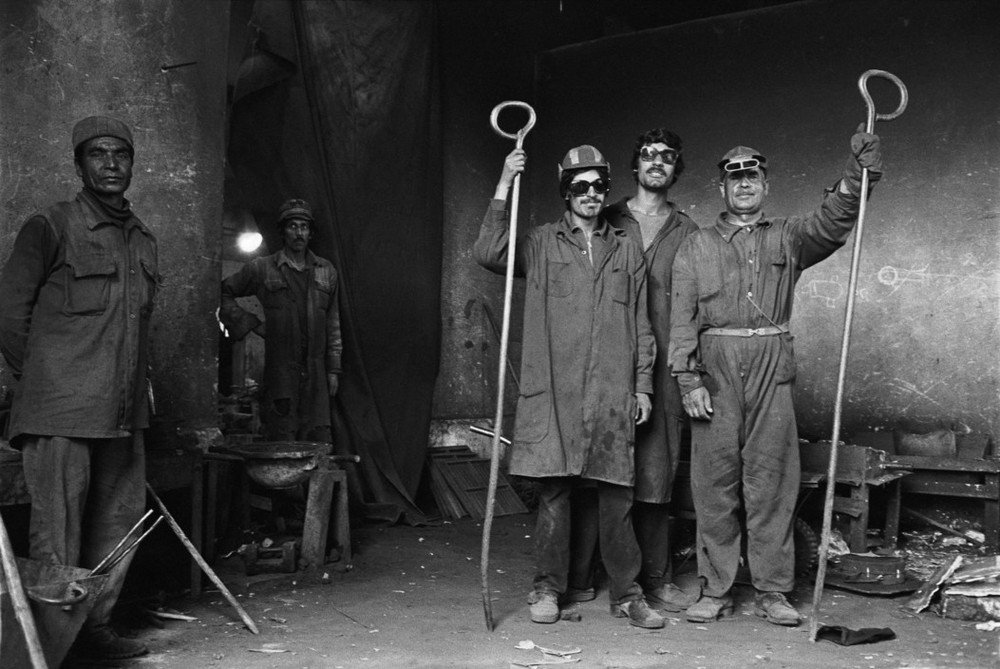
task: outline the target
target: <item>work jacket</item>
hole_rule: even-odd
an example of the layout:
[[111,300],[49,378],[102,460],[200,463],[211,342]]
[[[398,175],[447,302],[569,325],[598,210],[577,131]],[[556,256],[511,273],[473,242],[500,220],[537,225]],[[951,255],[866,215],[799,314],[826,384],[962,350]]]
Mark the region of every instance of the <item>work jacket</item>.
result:
[[[847,241],[857,221],[859,202],[857,183],[848,194],[841,193],[837,186],[826,191],[820,207],[807,215],[784,218],[762,217],[760,221],[746,228],[727,222],[721,213],[714,225],[689,236],[682,245],[674,261],[672,320],[668,362],[683,394],[703,385],[699,340],[706,328],[738,328],[786,327],[791,319],[795,286],[803,270],[827,258]],[[768,365],[775,365],[775,382],[782,383],[794,379],[795,367],[791,333],[770,336],[736,337],[715,337],[719,346],[736,346],[738,340],[754,342]],[[737,244],[733,241],[737,235],[747,236]]]
[[[635,393],[651,393],[655,345],[647,314],[645,269],[640,248],[621,231],[605,228],[604,253],[593,267],[583,234],[573,234],[568,212],[560,221],[536,227],[517,241],[514,274],[526,278],[519,399],[510,462],[511,474],[534,477],[574,476],[631,486],[634,480]],[[476,262],[496,273],[505,272],[508,249],[508,214],[504,200],[492,200],[473,250]]]
[[123,222],[109,218],[92,195],[82,190],[73,202],[61,202],[30,217],[19,232],[0,281],[0,348],[11,371],[19,381],[14,394],[9,430],[12,440],[22,434],[92,438],[119,438],[148,426],[147,361],[149,320],[158,283],[157,244],[153,235],[135,215]]
[[[654,391],[650,420],[636,429],[636,463],[635,500],[650,503],[668,503],[671,499],[672,488],[680,456],[681,438],[685,417],[676,380],[671,374],[665,353],[668,347],[671,304],[671,271],[675,256],[682,241],[699,227],[687,215],[678,211],[676,205],[670,202],[671,212],[663,226],[643,252],[647,273],[648,314],[658,350],[664,353],[656,357],[654,369]],[[639,223],[627,206],[627,197],[602,210],[602,216],[614,227],[622,230],[642,249],[643,241]]]
[[[307,288],[305,305],[297,304],[289,284],[290,273],[297,271],[282,250],[274,254],[254,259],[222,282],[220,318],[232,337],[240,339],[262,322],[258,317],[242,308],[237,302],[238,297],[255,296],[263,307],[265,328],[265,366],[263,383],[265,401],[271,402],[281,399],[298,398],[300,428],[330,426],[330,398],[326,374],[341,373],[342,342],[338,301],[339,283],[337,273],[331,262],[306,251]],[[305,309],[305,332],[302,331],[300,309]]]

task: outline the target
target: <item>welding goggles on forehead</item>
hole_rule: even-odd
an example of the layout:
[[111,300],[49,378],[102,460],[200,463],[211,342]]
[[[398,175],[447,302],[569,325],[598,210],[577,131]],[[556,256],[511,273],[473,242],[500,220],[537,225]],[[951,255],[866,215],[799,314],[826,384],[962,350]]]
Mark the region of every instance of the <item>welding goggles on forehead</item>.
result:
[[732,173],[755,168],[759,168],[766,170],[767,165],[766,158],[760,155],[754,155],[750,156],[742,156],[720,162],[719,167],[723,172]]

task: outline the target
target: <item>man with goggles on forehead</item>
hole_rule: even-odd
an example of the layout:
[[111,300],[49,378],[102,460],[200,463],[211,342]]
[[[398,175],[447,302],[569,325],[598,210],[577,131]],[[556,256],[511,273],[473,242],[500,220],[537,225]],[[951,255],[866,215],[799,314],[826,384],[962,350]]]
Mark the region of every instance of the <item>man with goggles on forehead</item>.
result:
[[[567,592],[573,491],[585,483],[596,486],[601,554],[610,579],[611,613],[643,628],[662,628],[665,619],[647,606],[636,578],[642,563],[631,520],[635,426],[649,420],[655,341],[647,318],[646,275],[641,249],[623,232],[610,227],[598,217],[610,184],[610,166],[596,147],[585,145],[569,150],[559,167],[560,192],[567,210],[558,221],[531,229],[516,243],[515,274],[526,278],[525,288],[520,389],[509,467],[510,474],[536,479],[539,501],[536,531],[536,572],[529,600],[532,622],[553,623],[560,619],[559,599]],[[507,197],[515,176],[525,169],[525,152],[517,148],[506,157],[502,173],[472,252],[478,264],[501,275],[505,272],[509,242]]]
[[[637,428],[635,449],[636,477],[634,492],[633,522],[642,557],[642,566],[638,579],[648,604],[655,609],[673,612],[684,610],[698,599],[697,593],[686,593],[673,583],[669,526],[671,493],[679,458],[684,415],[676,379],[671,375],[665,355],[657,355],[654,368],[654,389],[650,420]],[[699,227],[667,198],[669,189],[684,170],[681,138],[670,130],[655,128],[639,135],[634,144],[631,164],[637,191],[604,209],[602,215],[614,229],[622,230],[643,249],[646,267],[649,317],[659,352],[666,353],[669,336],[671,269],[679,244]],[[585,513],[574,516],[573,562],[569,582],[571,598],[588,599],[593,597],[593,558],[597,542],[596,525]],[[586,490],[581,492],[575,508],[590,509],[595,502]]]
[[872,184],[881,177],[880,138],[860,131],[851,138],[851,153],[839,182],[825,192],[820,207],[807,215],[779,218],[766,215],[762,207],[769,190],[767,159],[758,151],[741,145],[727,152],[719,164],[720,188],[726,207],[713,226],[693,233],[680,247],[673,266],[673,295],[668,363],[680,386],[684,409],[692,419],[691,477],[697,524],[698,571],[703,583],[703,597],[686,611],[689,622],[710,622],[733,612],[732,588],[741,552],[741,506],[745,514],[748,562],[755,591],[754,612],[774,624],[798,626],[801,617],[784,596],[794,589],[794,551],[792,531],[800,474],[798,439],[792,395],[795,366],[790,328],[795,285],[803,270],[827,258],[845,243],[857,222],[862,169],[868,168]]

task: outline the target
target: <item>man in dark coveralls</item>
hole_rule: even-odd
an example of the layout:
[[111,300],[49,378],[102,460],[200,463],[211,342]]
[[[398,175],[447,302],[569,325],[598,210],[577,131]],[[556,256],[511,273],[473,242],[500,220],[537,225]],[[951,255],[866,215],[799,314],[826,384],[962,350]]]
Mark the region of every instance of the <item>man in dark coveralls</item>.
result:
[[[331,440],[331,416],[330,399],[337,393],[341,368],[342,344],[338,299],[338,275],[331,262],[316,255],[307,248],[312,237],[314,220],[311,207],[303,199],[290,199],[279,208],[278,225],[283,235],[283,248],[274,254],[254,259],[222,282],[220,319],[232,336],[239,340],[252,330],[265,338],[264,398],[262,412],[267,439],[274,441],[301,440],[327,442]],[[255,295],[264,310],[264,321],[240,306],[235,298]]]
[[800,469],[797,432],[792,394],[795,364],[789,328],[795,285],[803,270],[827,258],[846,242],[857,221],[862,168],[868,168],[872,184],[882,176],[879,137],[858,131],[851,139],[851,153],[841,179],[825,193],[820,207],[808,215],[777,219],[765,214],[762,207],[769,188],[767,159],[754,149],[739,145],[726,153],[720,163],[720,191],[727,207],[712,227],[697,231],[683,242],[674,261],[669,364],[680,385],[684,409],[692,419],[692,484],[697,524],[697,553],[699,574],[704,583],[702,598],[687,610],[686,617],[691,622],[710,622],[733,612],[732,586],[741,552],[740,506],[745,510],[748,561],[755,593],[754,613],[777,625],[795,626],[801,618],[785,597],[794,587],[793,515],[799,488]]
[[[92,568],[111,551],[141,517],[145,506],[145,471],[143,429],[148,427],[147,360],[149,321],[158,282],[156,239],[134,214],[125,195],[132,178],[134,146],[131,130],[118,119],[90,116],[76,124],[72,133],[76,171],[84,186],[73,201],[56,204],[31,216],[21,228],[0,280],[0,350],[17,381],[10,420],[11,444],[22,450],[24,475],[31,499],[30,557],[44,562]],[[77,641],[77,656],[106,661],[147,654],[144,643],[119,636],[108,622],[134,551],[112,570],[106,587],[86,620]]]
[[[558,599],[566,590],[570,556],[571,494],[584,481],[596,482],[601,554],[610,578],[611,613],[643,628],[663,628],[664,618],[646,605],[641,588],[635,580],[642,562],[631,521],[635,425],[648,420],[655,345],[647,314],[645,268],[640,247],[599,219],[599,213],[610,184],[610,167],[598,150],[586,144],[570,150],[560,165],[560,194],[567,206],[561,220],[532,229],[518,240],[514,273],[526,278],[521,383],[510,462],[510,473],[534,478],[538,482],[539,506],[536,530],[536,573],[529,601],[532,622],[553,623],[560,618]],[[509,249],[507,199],[514,177],[525,168],[525,151],[516,148],[507,158],[473,250],[476,262],[496,273],[504,273]]]
[[642,568],[638,579],[650,607],[672,612],[684,610],[697,600],[697,594],[685,593],[673,583],[669,534],[669,504],[679,458],[684,415],[677,383],[670,371],[666,354],[669,339],[672,265],[681,242],[699,227],[668,198],[668,190],[685,169],[681,138],[669,130],[655,128],[639,135],[633,147],[632,166],[637,192],[607,207],[602,214],[613,227],[624,230],[643,250],[646,266],[650,321],[659,352],[654,369],[654,391],[650,420],[636,430],[636,476],[633,520],[642,555]]

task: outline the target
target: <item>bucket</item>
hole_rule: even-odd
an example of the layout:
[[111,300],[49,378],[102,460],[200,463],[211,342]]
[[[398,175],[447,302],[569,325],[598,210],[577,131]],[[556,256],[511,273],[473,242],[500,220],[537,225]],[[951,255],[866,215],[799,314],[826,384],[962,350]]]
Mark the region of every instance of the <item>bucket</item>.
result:
[[[106,583],[109,575],[90,576],[88,569],[43,563],[35,560],[17,558],[20,576],[35,622],[47,665],[53,669],[59,667]],[[32,665],[23,632],[14,612],[9,592],[4,579],[0,578],[0,619],[2,623],[0,650],[4,669],[31,669]]]

